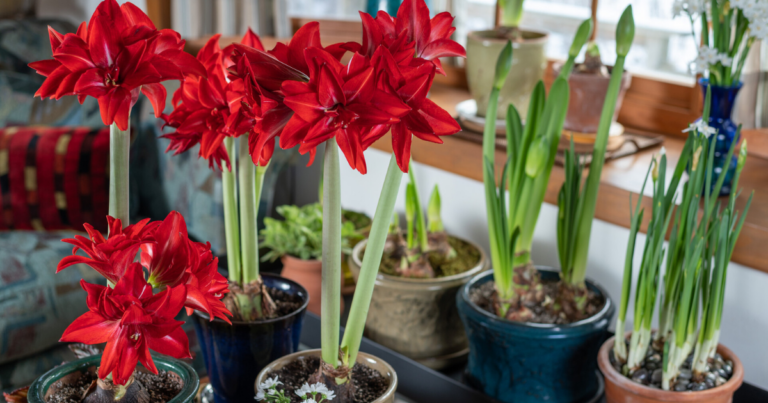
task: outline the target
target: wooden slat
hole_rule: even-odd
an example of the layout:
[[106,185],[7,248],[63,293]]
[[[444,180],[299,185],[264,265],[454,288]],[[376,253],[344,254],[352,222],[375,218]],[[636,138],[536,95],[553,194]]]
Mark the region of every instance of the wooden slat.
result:
[[147,10],[147,14],[151,21],[153,22],[157,29],[167,29],[171,28],[171,0],[146,0]]

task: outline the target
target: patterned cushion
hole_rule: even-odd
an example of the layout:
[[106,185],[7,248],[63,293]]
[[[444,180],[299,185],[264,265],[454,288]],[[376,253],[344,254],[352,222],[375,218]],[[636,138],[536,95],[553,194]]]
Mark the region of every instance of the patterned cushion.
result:
[[82,229],[83,223],[90,223],[99,230],[106,231],[106,219],[108,204],[108,179],[109,129],[94,131],[87,128],[12,128],[0,129],[0,196],[2,211],[0,218],[0,229],[32,229],[39,230]]

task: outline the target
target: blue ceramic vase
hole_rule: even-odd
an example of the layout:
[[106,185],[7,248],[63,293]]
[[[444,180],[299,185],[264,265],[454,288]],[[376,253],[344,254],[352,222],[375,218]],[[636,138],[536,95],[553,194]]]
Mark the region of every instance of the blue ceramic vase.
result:
[[300,295],[304,300],[301,308],[288,315],[272,319],[254,322],[234,322],[230,325],[219,319],[209,320],[208,316],[197,311],[193,316],[195,328],[216,403],[238,403],[254,401],[255,392],[254,383],[259,372],[269,363],[279,358],[297,351],[305,312],[309,300],[307,291],[296,282],[274,275],[262,272],[262,278],[266,286],[282,290],[292,295]]
[[[45,396],[51,386],[64,377],[77,372],[85,372],[91,370],[95,370],[99,366],[101,359],[101,354],[80,359],[60,365],[50,370],[34,381],[30,387],[27,398],[28,403],[46,403]],[[168,371],[176,373],[180,378],[183,385],[181,390],[178,395],[172,399],[167,403],[194,403],[199,386],[199,379],[198,375],[192,367],[185,363],[179,360],[165,356],[153,353],[152,358],[156,368],[160,371]]]
[[[598,351],[608,336],[607,329],[615,309],[606,291],[588,279],[587,284],[589,289],[605,297],[606,303],[600,312],[590,318],[567,325],[555,325],[514,322],[502,319],[478,306],[470,300],[470,291],[489,281],[493,281],[493,272],[489,270],[478,275],[467,283],[457,295],[458,310],[466,330],[470,347],[466,376],[469,383],[489,395],[503,402],[523,403],[528,402],[573,403],[586,401],[597,394],[600,383],[596,374]],[[553,270],[538,268],[543,280],[558,280],[559,273]]]
[[[726,161],[728,152],[731,145],[734,141],[738,142],[738,125],[733,122],[731,117],[734,104],[739,91],[742,87],[742,83],[740,82],[732,86],[728,87],[711,85],[710,113],[708,125],[717,129],[717,134],[710,140],[715,142],[714,167],[713,178],[717,178],[725,167],[727,167],[726,175],[720,192],[720,196],[725,196],[731,193],[731,187],[737,164],[736,152],[730,161]],[[705,99],[709,80],[701,78],[700,83]]]

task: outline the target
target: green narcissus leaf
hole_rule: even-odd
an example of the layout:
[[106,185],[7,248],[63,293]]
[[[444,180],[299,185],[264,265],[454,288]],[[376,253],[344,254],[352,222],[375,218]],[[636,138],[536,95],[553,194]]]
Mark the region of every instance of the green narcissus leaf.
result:
[[441,232],[444,230],[443,225],[441,218],[441,199],[438,186],[436,184],[435,186],[429,200],[427,213],[429,232]]
[[549,139],[545,136],[540,136],[534,142],[529,150],[526,160],[525,172],[529,177],[533,178],[537,177],[547,164],[548,162],[550,149]]

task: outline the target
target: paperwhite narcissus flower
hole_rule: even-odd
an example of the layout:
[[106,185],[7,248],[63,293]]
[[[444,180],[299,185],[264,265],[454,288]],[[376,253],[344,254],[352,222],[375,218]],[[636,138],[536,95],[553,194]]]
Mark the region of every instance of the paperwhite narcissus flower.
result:
[[318,402],[314,399],[310,397],[311,398],[307,398],[304,402],[305,403],[316,403]]
[[676,17],[680,15],[684,12],[686,12],[694,16],[701,14],[705,9],[705,0],[676,0],[673,4],[673,16]]
[[267,378],[264,382],[259,385],[259,388],[265,390],[270,389],[275,386],[282,384],[282,382],[278,381],[278,380],[277,376],[273,378]]
[[702,120],[699,120],[695,122],[690,124],[688,128],[683,130],[683,132],[696,131],[705,135],[708,139],[713,133],[714,135],[718,130],[710,126]]
[[263,389],[259,388],[256,395],[255,400],[260,401],[265,400],[266,398],[265,394]]

